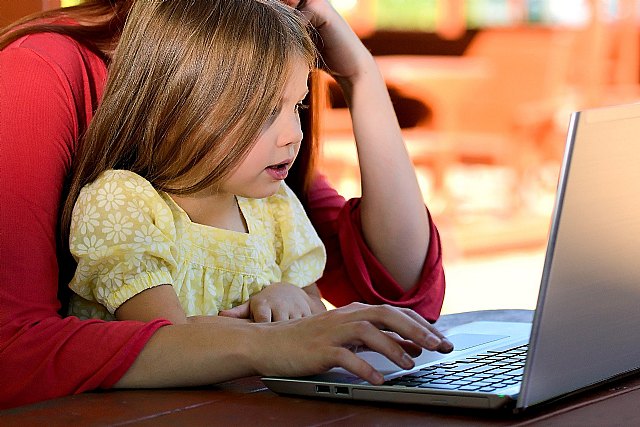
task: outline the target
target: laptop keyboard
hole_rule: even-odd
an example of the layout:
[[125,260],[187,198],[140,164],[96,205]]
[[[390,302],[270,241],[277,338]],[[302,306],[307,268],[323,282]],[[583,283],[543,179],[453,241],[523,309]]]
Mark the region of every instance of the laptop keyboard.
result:
[[512,386],[521,382],[528,344],[500,351],[490,351],[456,361],[442,363],[426,367],[420,370],[386,381],[384,385],[435,389],[486,392],[491,392],[505,387]]

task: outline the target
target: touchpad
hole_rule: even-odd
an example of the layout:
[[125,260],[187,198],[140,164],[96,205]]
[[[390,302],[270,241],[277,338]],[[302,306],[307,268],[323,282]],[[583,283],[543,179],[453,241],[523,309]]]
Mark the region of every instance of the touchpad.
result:
[[498,335],[478,334],[462,333],[460,334],[456,334],[451,336],[447,336],[447,339],[453,343],[455,351],[459,351],[482,345],[491,342],[500,340],[509,337],[509,335]]

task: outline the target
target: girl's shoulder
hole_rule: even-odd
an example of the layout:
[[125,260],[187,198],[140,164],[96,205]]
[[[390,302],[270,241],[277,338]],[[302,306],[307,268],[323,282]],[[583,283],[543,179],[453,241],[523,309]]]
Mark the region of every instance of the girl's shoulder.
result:
[[173,214],[171,209],[160,193],[156,190],[148,180],[133,172],[126,170],[107,170],[99,175],[97,179],[83,187],[74,206],[72,224],[82,220],[93,219],[98,221],[111,218],[125,223],[138,224],[135,226],[152,226],[159,229],[169,235],[175,236]]
[[118,187],[138,193],[157,193],[152,184],[147,179],[136,173],[128,170],[116,169],[110,169],[101,173],[95,180],[88,184],[83,189],[83,191],[95,191],[96,189],[108,187]]
[[115,170],[111,169],[103,172],[92,182],[84,186],[81,191],[78,199],[93,199],[98,198],[111,201],[126,200],[132,200],[149,205],[153,205],[164,202],[160,194],[147,179],[131,171],[125,170]]

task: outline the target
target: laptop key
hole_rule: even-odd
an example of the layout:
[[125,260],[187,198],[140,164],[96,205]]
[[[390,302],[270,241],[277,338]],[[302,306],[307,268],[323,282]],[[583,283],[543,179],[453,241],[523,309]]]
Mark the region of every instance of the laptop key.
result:
[[472,383],[471,385],[461,386],[457,389],[459,390],[464,391],[475,391],[479,389],[481,387]]
[[451,379],[444,378],[442,379],[425,382],[423,382],[423,384],[427,383],[432,384],[448,384],[454,381],[454,379],[450,378]]

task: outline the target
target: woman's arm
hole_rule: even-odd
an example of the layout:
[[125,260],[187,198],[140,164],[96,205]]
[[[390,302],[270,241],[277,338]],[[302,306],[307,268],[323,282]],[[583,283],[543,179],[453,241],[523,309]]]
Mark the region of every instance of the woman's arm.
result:
[[442,261],[439,233],[434,223],[430,222],[431,231],[428,251],[418,283],[410,290],[403,289],[372,252],[365,241],[360,223],[360,199],[354,199],[347,201],[332,188],[324,176],[317,175],[309,191],[308,206],[310,217],[314,226],[326,247],[327,261],[324,273],[317,283],[323,297],[336,306],[343,306],[355,301],[364,302],[371,304],[388,304],[400,307],[410,308],[432,322],[438,319],[444,298],[445,279]]
[[[388,306],[371,306],[353,304],[342,308],[291,321],[268,323],[248,323],[238,319],[217,317],[212,323],[166,326],[158,330],[150,340],[131,367],[115,386],[124,388],[190,386],[214,383],[250,375],[268,375],[301,376],[323,372],[334,367],[341,367],[374,384],[383,383],[382,375],[347,348],[354,346],[365,346],[384,355],[401,367],[408,369],[414,365],[410,355],[416,356],[422,348],[444,352],[450,352],[453,346],[425,320],[412,311]],[[402,338],[395,337],[382,331],[397,332]]]
[[372,56],[348,25],[326,0],[307,0],[302,8],[322,37],[322,55],[330,73],[334,76],[342,89],[350,109],[358,153],[362,179],[361,224],[364,237],[371,250],[401,287],[408,290],[418,282],[428,250],[430,237],[430,224],[412,164],[403,141],[399,126],[383,79]]

